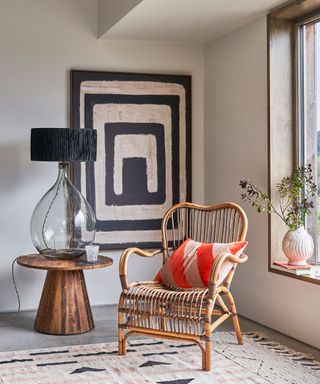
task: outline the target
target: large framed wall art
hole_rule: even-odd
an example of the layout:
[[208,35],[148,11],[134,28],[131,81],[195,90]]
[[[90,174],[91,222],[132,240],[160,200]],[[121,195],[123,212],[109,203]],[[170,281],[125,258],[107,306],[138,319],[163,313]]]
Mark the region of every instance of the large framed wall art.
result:
[[161,217],[175,203],[191,200],[191,77],[182,75],[157,75],[71,70],[71,126],[75,127],[96,129],[98,138],[97,162],[89,164],[79,163],[74,165],[72,174],[74,183],[87,198],[96,213],[97,221],[95,242],[100,244],[101,249],[121,249],[131,246],[150,248],[160,247],[161,237]]

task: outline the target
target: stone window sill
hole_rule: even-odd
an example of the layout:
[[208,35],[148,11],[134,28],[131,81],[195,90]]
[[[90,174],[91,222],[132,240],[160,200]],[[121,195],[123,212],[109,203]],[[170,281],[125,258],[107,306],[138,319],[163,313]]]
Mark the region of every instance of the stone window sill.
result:
[[296,275],[295,271],[289,270],[285,270],[279,266],[273,264],[273,265],[269,266],[269,272],[275,273],[283,275],[300,280],[320,285],[320,265],[316,264],[314,265],[310,271],[310,274],[306,275]]

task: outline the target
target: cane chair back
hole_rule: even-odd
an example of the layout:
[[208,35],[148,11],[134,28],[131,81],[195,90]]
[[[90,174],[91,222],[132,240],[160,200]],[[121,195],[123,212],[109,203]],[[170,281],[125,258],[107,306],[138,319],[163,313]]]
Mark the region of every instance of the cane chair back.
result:
[[241,207],[233,203],[227,203],[207,206],[190,203],[181,203],[172,207],[164,216],[162,222],[162,236],[163,256],[164,262],[170,255],[170,249],[175,250],[188,238],[203,243],[226,243],[245,240],[247,229],[247,219],[245,214]]

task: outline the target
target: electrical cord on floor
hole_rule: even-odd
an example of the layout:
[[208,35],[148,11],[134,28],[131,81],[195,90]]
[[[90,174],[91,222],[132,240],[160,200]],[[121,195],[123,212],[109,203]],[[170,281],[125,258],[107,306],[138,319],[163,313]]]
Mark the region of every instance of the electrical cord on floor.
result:
[[21,304],[20,297],[18,289],[15,278],[15,269],[14,271],[15,264],[18,258],[19,257],[15,258],[13,262],[12,263],[12,279],[15,290],[17,296],[18,304],[18,308],[16,314],[16,316],[18,316],[20,312]]

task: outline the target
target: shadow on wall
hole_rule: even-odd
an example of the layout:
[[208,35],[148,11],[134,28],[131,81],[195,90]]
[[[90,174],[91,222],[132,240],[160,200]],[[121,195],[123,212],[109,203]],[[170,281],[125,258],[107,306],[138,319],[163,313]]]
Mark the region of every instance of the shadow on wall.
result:
[[[0,216],[0,233],[1,255],[0,282],[0,311],[3,309],[16,309],[16,302],[14,289],[11,277],[11,264],[16,257],[22,254],[31,253],[35,251],[30,236],[29,226],[32,213],[35,206],[45,192],[53,183],[55,179],[55,172],[50,172],[50,165],[33,162],[30,161],[29,148],[29,142],[21,142],[16,143],[5,143],[0,144],[0,201],[1,205]],[[32,273],[18,270],[19,283],[21,287],[26,284],[29,288],[34,285],[36,280]]]
[[0,192],[1,199],[5,198],[12,193],[15,189],[19,187],[19,180],[22,179],[25,168],[25,164],[23,164],[23,160],[26,156],[26,150],[28,149],[24,143],[19,143],[11,144],[4,144],[0,146]]
[[[29,221],[34,207],[43,195],[53,184],[55,180],[57,171],[57,163],[51,163],[31,162],[30,157],[30,147],[29,143],[18,143],[0,144],[0,189],[1,209],[0,220],[6,227],[12,225],[17,231],[21,223],[21,219],[25,218],[25,214],[29,213],[28,220]],[[6,219],[5,223],[2,221]]]

